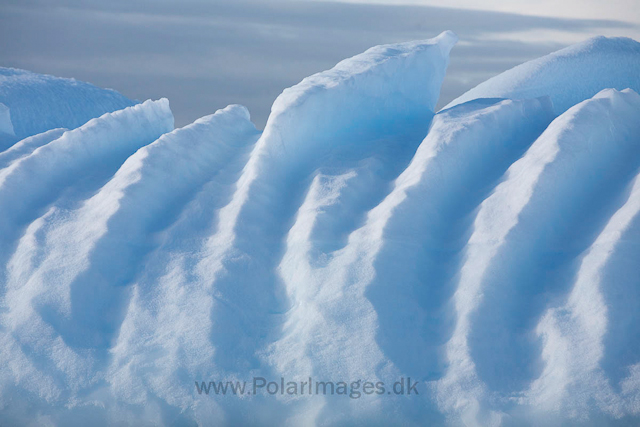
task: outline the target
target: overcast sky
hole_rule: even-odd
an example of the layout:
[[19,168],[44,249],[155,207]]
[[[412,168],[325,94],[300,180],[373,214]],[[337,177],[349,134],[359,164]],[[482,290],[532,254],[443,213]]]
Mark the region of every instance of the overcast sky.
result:
[[[169,97],[178,127],[232,103],[240,103],[248,107],[258,128],[264,125],[274,99],[285,88],[316,72],[330,68],[342,59],[360,53],[373,45],[433,37],[447,29],[455,31],[461,40],[451,53],[451,65],[441,93],[440,106],[482,81],[518,64],[597,34],[630,36],[640,40],[640,16],[638,0],[540,0],[536,1],[486,0],[481,3],[468,0],[433,1],[429,0],[326,2],[306,0],[272,1],[137,0],[91,1],[0,0],[0,66],[19,68],[87,81],[102,87],[111,87],[134,99]],[[440,8],[444,4],[455,8]]]

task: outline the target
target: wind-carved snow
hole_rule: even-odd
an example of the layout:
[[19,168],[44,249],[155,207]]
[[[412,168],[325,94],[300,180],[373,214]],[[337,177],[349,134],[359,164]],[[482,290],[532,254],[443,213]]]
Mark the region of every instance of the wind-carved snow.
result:
[[[340,64],[334,69],[304,80],[300,85],[284,92],[274,105],[274,111],[238,183],[238,187],[230,203],[221,210],[219,220],[220,228],[206,244],[207,257],[197,266],[209,280],[218,282],[215,287],[228,308],[250,303],[243,316],[256,317],[266,326],[269,313],[284,311],[289,303],[276,296],[276,277],[274,268],[281,250],[278,246],[286,234],[284,227],[292,219],[304,194],[308,182],[318,170],[325,168],[349,170],[359,163],[364,170],[385,152],[407,162],[411,147],[419,142],[418,136],[428,125],[447,63],[447,53],[455,40],[451,34],[445,34],[433,41],[375,48]],[[256,346],[256,339],[241,343],[229,342],[230,346],[224,353],[235,357],[219,361],[231,368],[243,360],[234,355],[251,354],[258,348],[240,349],[234,347],[241,345]],[[257,257],[269,266],[267,271],[259,272],[246,268],[246,261]],[[214,313],[214,317],[226,328],[236,329],[240,323],[225,324],[233,319],[232,313]],[[381,78],[387,72],[397,76],[396,87],[380,89]],[[250,288],[240,289],[235,285],[238,281],[259,282],[258,295]],[[390,137],[374,132],[383,123],[395,136]],[[365,116],[362,111],[372,101],[381,107]],[[421,88],[411,97],[406,89],[398,93],[404,85]],[[389,175],[385,170],[398,166],[389,161],[378,174]],[[219,279],[215,276],[223,267],[227,277]]]
[[[627,200],[613,215],[581,261],[573,286],[564,304],[547,310],[536,329],[537,333],[544,338],[543,356],[545,367],[541,375],[531,386],[530,399],[543,408],[553,412],[564,411],[581,420],[586,420],[591,412],[590,406],[594,400],[599,410],[618,418],[628,414],[640,415],[640,383],[636,374],[640,363],[637,343],[630,328],[638,316],[637,305],[638,274],[627,275],[630,260],[638,255],[638,224],[640,209],[640,177],[636,176]],[[630,370],[621,369],[621,363]]]
[[[541,319],[536,332],[544,338],[543,356],[545,367],[541,375],[532,383],[529,398],[543,410],[557,416],[561,410],[580,420],[586,421],[592,411],[590,406],[594,400],[598,410],[617,418],[627,414],[640,415],[640,384],[636,373],[640,364],[640,358],[634,357],[624,360],[630,368],[625,377],[610,381],[604,368],[606,351],[605,340],[608,330],[631,325],[610,320],[610,311],[623,310],[619,301],[605,299],[606,288],[611,286],[605,279],[618,272],[610,270],[615,267],[617,259],[630,257],[629,242],[637,239],[638,218],[640,210],[640,179],[636,177],[628,200],[612,217],[582,260],[575,282],[565,304],[559,307],[549,309]],[[638,277],[628,277],[624,280],[616,280],[617,293],[623,292],[630,297],[637,294]],[[610,345],[620,348],[629,346],[628,337],[611,336]],[[611,362],[617,364],[623,362],[617,353]],[[624,316],[635,318],[638,314],[629,313]],[[622,391],[617,391],[616,382]]]
[[[33,75],[12,89],[11,121],[34,133],[8,139],[10,147],[0,153],[0,364],[0,424],[77,425],[425,425],[630,425],[640,420],[640,290],[637,268],[640,244],[640,105],[637,43],[626,39],[594,39],[509,71],[479,86],[436,114],[435,107],[456,35],[446,32],[430,40],[375,47],[283,92],[274,104],[264,133],[256,130],[245,107],[233,105],[175,131],[167,100],[118,107],[110,102],[131,102],[81,83]],[[401,377],[419,381],[419,394],[399,396],[386,393],[351,398],[343,395],[224,395],[197,393],[193,381],[248,381],[257,376],[273,381],[382,381],[389,387]],[[54,110],[72,96],[80,97],[80,110]],[[27,90],[24,105],[17,102],[21,89]],[[60,99],[47,90],[64,89]]]
[[[0,154],[0,160],[17,157],[0,171],[0,210],[3,214],[3,220],[0,224],[0,261],[5,264],[22,232],[30,223],[55,206],[73,207],[103,184],[132,153],[173,128],[173,119],[167,99],[154,102],[150,101],[93,119],[81,127],[64,133],[52,141],[45,143],[56,136],[56,130],[21,141],[15,148]],[[64,271],[64,263],[58,265],[59,271]],[[28,153],[20,158],[19,153]],[[0,270],[0,279],[5,275]],[[30,148],[35,149],[28,155]]]
[[[313,268],[308,259],[308,241],[302,248],[294,244],[304,231],[307,240],[312,222],[305,203],[289,236],[289,248],[280,266],[285,282],[291,290],[295,307],[287,323],[292,330],[276,346],[276,353],[272,357],[281,367],[282,373],[295,371],[295,366],[304,363],[314,367],[307,370],[307,376],[379,379],[391,376],[413,375],[419,379],[438,362],[432,338],[423,343],[420,331],[426,325],[437,328],[439,322],[433,312],[425,316],[424,298],[421,305],[415,302],[422,286],[429,286],[424,278],[447,274],[437,268],[455,257],[455,247],[466,218],[453,213],[462,211],[474,196],[479,198],[507,166],[527,147],[552,119],[551,105],[542,99],[523,102],[484,100],[453,109],[436,116],[427,137],[419,147],[410,165],[398,178],[391,193],[368,213],[365,224],[350,235],[347,246],[336,253],[324,268]],[[355,177],[348,175],[338,177],[340,185],[332,184],[330,193],[311,205],[334,203],[340,198],[334,193]],[[370,403],[364,408],[373,421],[387,417],[381,397],[379,413],[374,413]],[[341,402],[337,400],[326,410],[332,414],[320,424],[337,421],[333,417]],[[432,297],[447,291],[437,288],[446,282],[443,277],[433,288]],[[405,273],[392,268],[400,262],[412,267]],[[466,188],[465,201],[450,196]],[[389,285],[402,282],[402,286],[389,295]],[[408,236],[425,243],[423,248],[416,247]],[[429,194],[430,198],[408,197],[419,193]],[[314,196],[318,182],[314,181],[309,194]],[[425,218],[419,225],[409,219],[417,217]],[[404,346],[408,343],[411,349],[408,355]],[[460,175],[458,167],[466,172]]]
[[[446,346],[449,368],[439,387],[444,409],[462,410],[467,423],[487,424],[477,418],[488,388],[509,394],[522,390],[536,375],[537,346],[528,335],[531,322],[540,317],[542,308],[549,302],[550,296],[563,290],[565,281],[573,275],[571,261],[582,252],[602,224],[603,219],[640,165],[639,124],[632,118],[640,112],[640,96],[632,91],[605,90],[594,97],[573,107],[553,122],[521,159],[514,163],[507,173],[506,178],[482,204],[474,225],[474,231],[469,240],[458,286],[453,298],[457,317],[455,329]],[[494,419],[500,414],[486,415]]]
[[[55,303],[65,298],[61,283],[77,272],[72,262],[82,262],[54,252],[53,270],[46,278],[38,278],[37,263],[51,251],[44,236],[48,223],[60,213],[76,207],[81,200],[101,186],[115,171],[123,161],[137,150],[173,128],[173,118],[166,99],[154,102],[150,101],[93,119],[80,128],[65,132],[55,139],[56,131],[34,137],[38,142],[26,140],[15,147],[26,155],[17,158],[0,171],[0,208],[3,213],[2,230],[0,234],[0,258],[6,267],[0,274],[2,278],[2,363],[7,367],[2,374],[3,395],[25,400],[29,393],[49,403],[68,398],[85,382],[85,387],[91,387],[96,380],[93,357],[87,347],[71,348],[55,330],[56,322],[65,319],[46,310],[47,303]],[[64,247],[65,251],[84,242],[65,236],[72,243]],[[82,226],[92,229],[90,220]],[[87,302],[76,299],[75,305]],[[40,147],[28,153],[34,145]],[[2,155],[12,154],[9,150]],[[15,384],[22,384],[17,390]]]

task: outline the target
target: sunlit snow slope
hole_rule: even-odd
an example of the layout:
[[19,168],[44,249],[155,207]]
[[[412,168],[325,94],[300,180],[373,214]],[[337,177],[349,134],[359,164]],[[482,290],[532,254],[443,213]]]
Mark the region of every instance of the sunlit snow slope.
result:
[[[348,425],[640,425],[640,94],[640,47],[632,40],[597,38],[523,65],[478,86],[438,113],[434,110],[456,36],[448,31],[430,40],[374,47],[284,91],[274,104],[264,132],[256,130],[245,107],[233,105],[176,130],[167,99],[138,104],[88,85],[29,74],[34,85],[0,82],[0,92],[25,103],[0,101],[0,131],[8,143],[0,152],[0,425]],[[272,393],[251,388],[256,377],[275,382],[345,382],[347,393]],[[242,394],[201,391],[211,381],[248,382]],[[416,384],[413,394],[398,394],[394,384],[402,378]],[[66,88],[52,97],[40,80]],[[385,385],[368,393],[364,382]]]

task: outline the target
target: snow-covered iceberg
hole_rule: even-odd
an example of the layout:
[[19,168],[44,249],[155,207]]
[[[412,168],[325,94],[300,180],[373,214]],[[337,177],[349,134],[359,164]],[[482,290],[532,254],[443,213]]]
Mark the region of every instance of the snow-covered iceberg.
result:
[[[4,104],[10,111],[10,118],[12,125],[13,133],[20,139],[55,128],[65,128],[72,129],[80,126],[93,118],[134,105],[135,103],[113,90],[99,88],[93,85],[72,79],[68,79],[33,73],[25,70],[0,67],[0,103]],[[5,128],[2,124],[3,118],[0,122],[0,132]],[[0,106],[0,118],[4,114]]]
[[[167,100],[151,101],[105,113],[99,92],[89,113],[67,110],[66,119],[47,122],[0,152],[0,365],[0,424],[7,425],[489,425],[633,425],[640,422],[640,281],[637,264],[640,242],[640,103],[636,41],[597,38],[503,74],[471,91],[438,113],[435,107],[456,35],[447,31],[434,39],[375,47],[284,91],[274,104],[264,132],[256,130],[245,107],[233,105],[176,130]],[[27,104],[14,108],[31,113],[32,131],[39,121]],[[567,67],[575,70],[569,82],[564,75]],[[583,67],[602,71],[590,76]]]

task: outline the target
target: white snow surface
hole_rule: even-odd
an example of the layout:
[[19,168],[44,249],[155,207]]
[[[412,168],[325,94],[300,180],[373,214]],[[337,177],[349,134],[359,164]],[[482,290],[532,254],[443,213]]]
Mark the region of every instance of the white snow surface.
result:
[[[640,66],[634,41],[598,38],[512,70],[463,95],[468,100],[434,113],[455,35],[447,31],[434,39],[375,47],[284,91],[274,104],[264,132],[256,130],[245,107],[233,105],[176,130],[167,99],[146,102],[103,114],[104,92],[69,92],[38,107],[45,117],[67,95],[69,105],[84,105],[100,117],[85,120],[83,111],[66,110],[63,122],[47,122],[0,154],[0,425],[68,426],[103,425],[281,425],[626,426],[640,424],[640,176],[640,96],[636,92]],[[275,382],[346,382],[347,394],[259,392],[251,394],[254,376]],[[242,395],[198,392],[211,381],[248,382]],[[417,383],[417,394],[395,395],[393,386],[402,378]],[[586,68],[608,71],[605,58],[617,61],[614,76],[590,75]],[[365,393],[364,383],[384,383],[384,392]],[[29,114],[34,127],[38,116],[26,101],[20,108]],[[568,81],[561,70],[576,68]],[[27,94],[37,96],[39,82]]]

